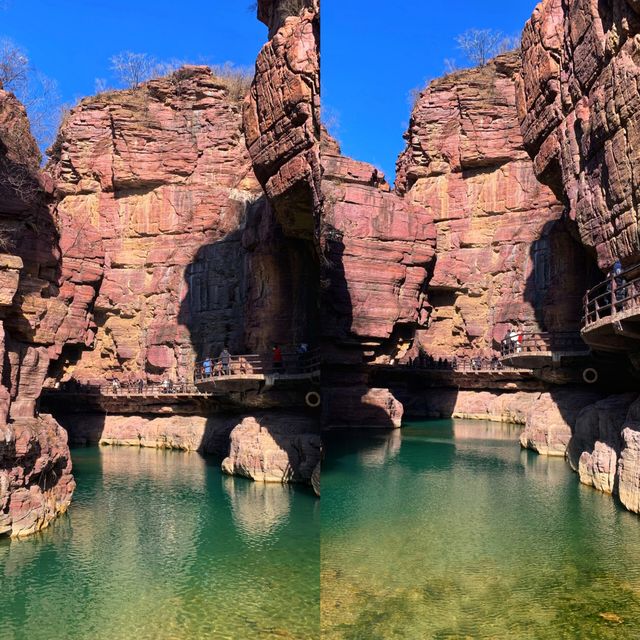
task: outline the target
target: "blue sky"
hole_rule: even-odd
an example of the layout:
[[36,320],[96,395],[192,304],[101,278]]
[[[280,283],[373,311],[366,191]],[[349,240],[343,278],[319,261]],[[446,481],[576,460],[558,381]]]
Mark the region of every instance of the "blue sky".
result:
[[256,20],[255,11],[250,10],[251,0],[0,0],[0,37],[8,37],[27,50],[34,67],[57,82],[59,92],[64,103],[75,103],[80,98],[94,93],[96,77],[110,80],[109,59],[115,54],[126,50],[148,53],[161,60],[182,59],[212,63],[232,62],[242,66],[253,66],[258,52],[267,38],[267,28]]
[[344,153],[357,159],[370,162],[384,170],[389,180],[393,181],[396,156],[404,147],[403,134],[408,124],[410,108],[408,95],[411,89],[443,74],[445,58],[456,58],[461,64],[463,56],[456,46],[455,37],[469,28],[492,28],[511,36],[519,33],[536,5],[535,0],[386,0],[322,0],[322,100],[326,118],[337,123],[336,133]]

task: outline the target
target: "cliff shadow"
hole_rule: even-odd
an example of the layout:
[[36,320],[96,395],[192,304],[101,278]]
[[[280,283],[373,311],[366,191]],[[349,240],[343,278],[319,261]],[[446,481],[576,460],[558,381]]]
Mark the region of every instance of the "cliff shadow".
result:
[[395,428],[393,417],[394,398],[388,390],[385,398],[384,389],[372,389],[366,363],[367,347],[351,332],[354,320],[353,304],[344,265],[345,246],[342,232],[331,225],[325,223],[321,231],[323,243],[320,296],[322,348],[322,428],[335,427],[352,428],[356,427]]
[[[232,356],[253,354],[261,357],[267,367],[272,366],[272,348],[278,344],[285,354],[305,343],[310,350],[318,346],[318,268],[317,253],[311,239],[303,233],[297,234],[295,224],[287,231],[264,196],[254,202],[247,204],[241,226],[220,240],[200,247],[184,274],[185,290],[178,317],[179,323],[187,329],[193,355],[186,378],[192,379],[195,363],[210,357],[215,360],[226,345]],[[320,433],[315,413],[295,408],[288,391],[281,393],[277,384],[273,389],[262,388],[249,399],[239,394],[230,402],[221,401],[216,410],[216,417],[208,416],[200,451],[223,458],[229,455],[231,431],[247,416],[253,416],[281,449],[287,452],[293,466],[303,464],[306,459],[297,446],[297,439]],[[290,431],[283,429],[279,418],[291,412],[295,414]],[[291,393],[305,394],[308,390],[303,380]]]
[[524,291],[524,299],[533,309],[535,319],[539,330],[551,332],[577,332],[580,328],[584,294],[590,287],[595,285],[602,277],[595,260],[576,238],[577,230],[571,221],[564,219],[546,222],[538,238],[531,244],[529,252],[530,268]]
[[177,321],[187,329],[196,361],[217,357],[226,344],[233,356],[250,353],[270,357],[273,345],[294,346],[304,342],[313,348],[317,333],[317,269],[313,245],[303,238],[286,236],[265,197],[247,206],[242,226],[220,240],[201,247],[185,270],[185,290]]

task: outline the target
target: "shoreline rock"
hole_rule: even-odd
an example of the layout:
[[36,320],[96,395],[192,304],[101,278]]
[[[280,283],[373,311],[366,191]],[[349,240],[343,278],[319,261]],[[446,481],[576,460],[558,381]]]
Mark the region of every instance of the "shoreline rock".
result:
[[9,535],[14,538],[25,537],[46,528],[57,516],[65,512],[70,505],[75,485],[66,431],[50,416],[42,415],[36,418],[23,418],[0,428],[0,535]]

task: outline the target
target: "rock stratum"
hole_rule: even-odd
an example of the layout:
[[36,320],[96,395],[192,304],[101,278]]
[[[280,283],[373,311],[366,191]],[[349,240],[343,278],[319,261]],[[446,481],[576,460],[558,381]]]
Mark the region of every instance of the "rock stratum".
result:
[[[580,241],[604,272],[619,258],[626,265],[636,264],[640,255],[636,196],[638,181],[635,169],[638,143],[637,124],[640,102],[637,80],[639,75],[640,5],[632,0],[614,0],[603,2],[544,0],[537,7],[525,27],[522,40],[522,69],[518,79],[517,102],[519,118],[526,148],[533,160],[535,173],[540,180],[551,187],[566,208],[568,218],[574,223]],[[581,482],[618,496],[623,505],[632,511],[639,512],[640,472],[638,443],[637,393],[606,397],[585,407],[571,424],[571,436],[566,451],[570,464],[579,474]]]
[[[525,149],[516,107],[516,81],[521,70],[519,53],[500,55],[483,67],[457,72],[431,83],[419,96],[414,107],[406,137],[408,146],[398,159],[396,190],[411,203],[423,207],[434,220],[437,236],[437,258],[428,289],[429,305],[425,328],[418,333],[417,346],[436,358],[491,356],[511,325],[538,331],[577,329],[588,262],[562,219],[563,206],[551,190],[537,180],[532,162]],[[577,266],[569,273],[567,263]]]
[[286,234],[312,241],[316,230],[322,201],[320,155],[320,59],[319,55],[320,27],[319,0],[261,0],[258,4],[258,16],[270,29],[270,39],[260,52],[256,64],[256,77],[245,103],[245,134],[255,173]]
[[73,311],[68,308],[55,313],[49,301],[58,294],[59,247],[57,230],[46,205],[46,184],[39,172],[40,154],[31,133],[25,110],[12,93],[0,91],[0,282],[1,286],[0,305],[0,535],[24,536],[46,527],[56,515],[65,511],[70,503],[75,485],[71,471],[71,461],[65,431],[49,416],[37,416],[37,404],[52,354],[65,331],[62,327]]
[[151,81],[136,90],[112,92],[85,99],[70,111],[61,127],[48,168],[54,180],[55,213],[61,233],[61,303],[91,310],[76,316],[83,321],[78,349],[67,339],[60,363],[62,380],[72,377],[82,383],[112,380],[160,380],[167,375],[176,380],[191,378],[194,361],[221,350],[225,343],[237,351],[245,344],[245,292],[250,288],[244,266],[249,259],[243,244],[243,230],[251,225],[252,209],[262,192],[253,174],[242,131],[242,114],[239,100],[231,94],[226,82],[204,67],[185,67],[168,77]]
[[383,175],[371,165],[344,157],[334,140],[325,134],[322,149],[324,206],[321,239],[324,257],[321,296],[321,321],[325,367],[323,371],[324,421],[331,426],[346,425],[400,427],[403,407],[386,388],[371,388],[364,366],[373,363],[388,363],[404,355],[417,329],[427,318],[426,286],[435,253],[435,234],[432,217],[423,208],[409,203],[391,191]]
[[526,147],[534,160],[534,168],[540,180],[549,185],[567,207],[570,218],[576,222],[582,243],[596,254],[599,266],[605,270],[619,257],[625,264],[637,262],[640,249],[636,195],[640,184],[636,169],[638,149],[638,119],[640,100],[638,85],[640,54],[640,6],[633,0],[610,0],[606,2],[544,0],[536,8],[524,30],[522,42],[523,65],[518,85],[518,111]]
[[[306,38],[314,16],[311,9],[286,19],[260,54],[250,94],[245,101],[225,77],[217,77],[208,67],[186,66],[167,77],[154,79],[133,90],[112,92],[86,99],[70,112],[60,131],[48,169],[54,178],[55,209],[62,231],[62,274],[66,281],[85,287],[88,279],[96,283],[84,345],[67,345],[54,372],[60,380],[93,386],[115,378],[124,382],[192,379],[194,363],[229,347],[232,353],[267,353],[273,344],[310,343],[317,303],[314,294],[316,267],[312,237],[299,233],[298,222],[313,230],[313,206],[292,207],[301,201],[301,186],[312,184],[312,179],[286,183],[287,163],[274,160],[265,168],[254,133],[267,135],[266,152],[271,152],[273,124],[283,139],[275,148],[289,159],[303,156],[311,165],[311,150],[296,143],[300,117],[289,120],[291,105],[312,100],[311,95],[294,95],[301,83],[284,82],[277,96],[266,97],[291,64],[315,40]],[[204,408],[187,418],[182,409],[163,402],[141,408],[137,417],[123,404],[122,416],[99,416],[94,421],[107,429],[101,443],[209,450],[196,442],[215,407]],[[307,459],[316,451],[311,471],[319,459],[319,436],[302,418],[272,438],[263,438],[258,443],[290,460],[288,474],[267,468],[272,454],[261,460],[261,473],[251,471],[256,449],[252,434],[236,428],[226,434],[233,444],[231,457],[242,458],[244,445],[253,449],[237,467],[244,475],[267,481],[310,481],[311,472],[300,471],[293,456],[299,447],[288,440],[307,443]],[[296,213],[292,219],[279,219],[278,206],[294,192],[285,209]],[[261,418],[261,433],[269,434],[274,418]],[[277,189],[263,176],[275,165]],[[79,427],[75,415],[63,417],[75,434]],[[252,96],[262,105],[252,112]],[[262,404],[277,409],[277,399]],[[280,121],[264,124],[270,116]],[[264,191],[255,174],[263,178]]]

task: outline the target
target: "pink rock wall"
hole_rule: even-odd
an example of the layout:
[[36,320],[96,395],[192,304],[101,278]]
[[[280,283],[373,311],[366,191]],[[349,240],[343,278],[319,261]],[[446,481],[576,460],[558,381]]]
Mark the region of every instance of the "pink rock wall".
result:
[[37,404],[49,363],[49,352],[60,338],[59,330],[73,310],[49,304],[59,288],[58,260],[60,255],[57,232],[45,201],[46,182],[39,172],[40,155],[30,130],[25,110],[12,94],[0,89],[0,249],[0,346],[0,535],[25,536],[45,527],[68,507],[75,486],[65,431],[49,416],[36,416]]
[[435,254],[435,230],[432,217],[425,209],[391,193],[383,175],[371,165],[344,157],[327,144],[322,155],[324,174],[323,186],[325,201],[323,221],[323,241],[326,261],[325,276],[328,281],[325,286],[322,323],[324,336],[338,345],[355,341],[364,345],[364,355],[366,359],[395,357],[402,349],[403,339],[395,335],[401,327],[406,326],[408,336],[427,319],[426,283]]
[[[490,356],[511,325],[534,330],[576,329],[584,287],[585,259],[560,220],[564,208],[550,189],[538,181],[523,143],[516,107],[516,79],[520,66],[518,54],[503,54],[482,67],[455,73],[431,83],[418,98],[412,113],[405,150],[398,160],[397,190],[409,202],[424,207],[433,220],[437,231],[437,259],[428,292],[431,305],[427,329],[419,332],[419,342],[423,349],[436,357]],[[574,271],[566,266],[580,264]]]
[[321,202],[321,171],[319,155],[320,127],[320,78],[319,55],[320,21],[318,0],[286,2],[279,0],[263,0],[258,5],[258,17],[270,27],[270,39],[259,54],[256,64],[256,75],[244,109],[245,134],[255,173],[263,188],[286,234],[312,239],[317,225]]
[[637,204],[635,197],[640,184],[634,167],[637,163],[640,92],[637,87],[639,74],[640,10],[637,2],[629,0],[598,2],[594,0],[544,0],[536,8],[524,31],[522,44],[523,64],[518,86],[518,112],[526,147],[533,158],[536,173],[567,205],[570,217],[576,221],[582,243],[596,254],[599,266],[606,270],[618,256],[625,262],[635,262],[640,254]]
[[[67,288],[92,311],[82,342],[91,350],[68,350],[63,356],[64,375],[83,381],[136,378],[189,377],[195,358],[220,349],[226,341],[234,350],[243,346],[244,261],[241,230],[251,206],[262,193],[253,174],[242,133],[241,107],[222,80],[205,67],[185,67],[168,77],[151,81],[139,90],[106,93],[84,100],[69,113],[60,131],[49,167],[55,186],[56,214],[61,231],[63,295]],[[58,303],[65,304],[64,294]]]

